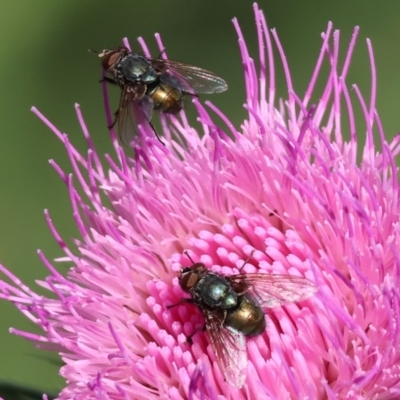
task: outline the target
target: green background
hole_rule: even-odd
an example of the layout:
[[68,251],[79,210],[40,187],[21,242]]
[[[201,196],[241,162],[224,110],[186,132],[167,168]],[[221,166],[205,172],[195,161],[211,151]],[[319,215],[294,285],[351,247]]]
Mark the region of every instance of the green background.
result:
[[[236,36],[230,19],[238,17],[250,48],[256,57],[255,29],[251,1],[150,0],[108,1],[2,1],[0,16],[0,108],[1,124],[0,147],[0,261],[30,285],[48,275],[35,253],[39,247],[51,259],[62,254],[48,231],[43,215],[43,209],[48,208],[57,227],[65,238],[77,236],[66,189],[47,161],[52,158],[71,171],[62,145],[29,110],[32,105],[36,106],[63,131],[68,133],[71,141],[83,150],[84,144],[74,112],[74,102],[80,103],[90,130],[100,152],[112,152],[102,106],[101,88],[98,82],[101,73],[99,61],[96,56],[87,52],[87,48],[100,49],[119,45],[123,36],[128,36],[134,45],[136,36],[143,36],[153,51],[157,55],[153,32],[161,33],[170,58],[210,69],[226,79],[229,85],[228,92],[211,98],[238,126],[245,115],[243,81]],[[361,31],[348,83],[357,83],[368,99],[370,74],[365,38],[372,39],[377,62],[378,78],[378,107],[387,135],[391,137],[399,131],[400,73],[399,22],[400,2],[354,1],[297,1],[259,1],[260,8],[265,11],[270,28],[276,26],[290,65],[295,87],[300,94],[305,90],[319,51],[321,42],[320,32],[325,31],[328,21],[332,20],[336,29],[340,29],[343,53],[355,25],[360,25]],[[32,325],[10,304],[0,300],[0,380],[23,384],[49,391],[58,391],[63,385],[52,356],[35,350],[30,343],[8,333],[9,326],[32,331]],[[282,85],[279,94],[286,94]],[[359,134],[364,134],[364,124]]]

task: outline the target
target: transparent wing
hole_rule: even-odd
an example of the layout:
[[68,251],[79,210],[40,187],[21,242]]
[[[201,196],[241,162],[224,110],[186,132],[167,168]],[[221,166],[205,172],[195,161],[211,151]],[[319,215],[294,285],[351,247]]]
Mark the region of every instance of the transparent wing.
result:
[[206,324],[206,328],[210,339],[211,344],[221,371],[228,383],[237,388],[241,388],[244,384],[246,377],[247,356],[246,347],[246,340],[243,334],[230,328],[223,326],[221,322],[224,318],[224,311],[213,311],[203,310]]
[[317,287],[310,281],[306,278],[288,275],[267,274],[256,273],[252,274],[241,274],[225,277],[237,291],[248,291],[251,296],[255,298],[261,307],[266,308],[270,308],[307,299],[314,295],[317,291]]
[[160,80],[165,83],[169,84],[179,89],[192,94],[213,93],[219,93],[227,90],[228,86],[225,80],[219,77],[212,72],[198,67],[170,60],[162,60],[162,61],[168,72],[162,73],[160,76]]
[[153,107],[153,103],[150,97],[146,96],[139,100],[135,97],[135,93],[131,91],[129,87],[124,87],[122,92],[117,116],[118,126],[118,133],[121,141],[127,146],[131,147],[134,139],[138,136],[139,132],[138,126],[141,124],[149,124],[152,115]]

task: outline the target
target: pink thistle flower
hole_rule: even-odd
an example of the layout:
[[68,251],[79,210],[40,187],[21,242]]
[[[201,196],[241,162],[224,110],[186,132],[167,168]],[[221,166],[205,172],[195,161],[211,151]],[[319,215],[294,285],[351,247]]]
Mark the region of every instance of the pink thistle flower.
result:
[[[66,257],[55,260],[70,265],[66,278],[39,252],[51,275],[37,283],[51,292],[49,298],[36,294],[3,266],[0,271],[9,279],[0,283],[1,297],[12,302],[43,331],[41,335],[10,329],[16,334],[59,353],[65,365],[59,371],[67,382],[58,399],[229,399],[400,399],[400,328],[399,191],[395,161],[400,149],[400,138],[387,142],[375,107],[376,73],[371,44],[366,41],[371,60],[372,84],[369,102],[365,101],[356,85],[351,86],[365,117],[366,137],[360,164],[356,161],[358,145],[352,102],[346,78],[358,30],[354,31],[343,66],[339,66],[339,33],[329,23],[316,66],[304,96],[296,94],[287,62],[276,32],[268,30],[263,13],[254,6],[259,44],[259,71],[249,54],[237,21],[233,21],[237,31],[245,76],[247,118],[238,132],[223,113],[207,101],[208,108],[227,125],[226,132],[215,125],[206,109],[195,100],[203,132],[192,129],[183,112],[178,118],[162,119],[165,147],[161,146],[150,129],[141,126],[141,137],[135,147],[135,159],[130,158],[118,144],[115,134],[111,132],[117,160],[106,154],[109,170],[104,170],[78,106],[76,112],[89,148],[85,157],[38,110],[32,109],[64,143],[75,174],[67,174],[53,160],[49,161],[68,187],[74,218],[81,234],[75,253],[68,248],[45,211],[47,222]],[[184,341],[203,321],[200,311],[188,304],[166,309],[184,296],[176,277],[182,265],[188,265],[183,251],[220,274],[231,274],[252,253],[246,272],[262,271],[304,276],[318,284],[318,294],[306,301],[270,310],[265,333],[247,341],[248,362],[246,384],[239,390],[225,382],[205,333],[195,334],[192,346]],[[276,104],[273,42],[278,50],[288,86],[288,98]],[[323,61],[329,62],[330,72],[323,91],[314,105],[316,83]],[[381,153],[375,149],[374,130],[380,139]],[[342,114],[348,115],[348,125],[344,124]],[[160,50],[165,48],[157,35]],[[107,104],[109,123],[112,114]]]

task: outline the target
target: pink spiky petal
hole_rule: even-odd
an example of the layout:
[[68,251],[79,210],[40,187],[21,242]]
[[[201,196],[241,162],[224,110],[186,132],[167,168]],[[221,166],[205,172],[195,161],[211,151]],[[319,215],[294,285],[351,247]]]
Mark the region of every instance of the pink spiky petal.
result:
[[[254,5],[260,62],[254,64],[236,18],[233,23],[238,35],[244,73],[247,118],[238,130],[215,105],[194,100],[203,132],[192,129],[185,114],[161,119],[165,146],[160,146],[152,131],[144,129],[141,138],[129,152],[120,147],[114,130],[109,131],[115,155],[105,155],[108,170],[101,162],[78,105],[75,110],[89,149],[83,156],[58,129],[35,108],[34,112],[54,133],[66,148],[74,174],[62,170],[54,160],[49,161],[66,186],[80,235],[76,255],[66,245],[46,211],[46,222],[65,256],[57,260],[71,266],[65,278],[41,252],[38,253],[50,275],[38,284],[50,292],[49,298],[38,295],[1,265],[0,270],[5,280],[0,282],[0,297],[14,303],[24,315],[43,329],[41,335],[12,329],[13,333],[59,353],[64,364],[60,372],[67,382],[58,399],[278,399],[400,399],[400,314],[399,203],[396,158],[400,150],[398,137],[388,144],[376,108],[377,87],[376,70],[371,43],[367,41],[371,70],[371,93],[367,101],[357,86],[345,82],[359,29],[355,28],[342,66],[339,62],[339,34],[329,22],[306,93],[298,94],[276,30],[269,31],[262,11]],[[233,274],[251,254],[244,271],[298,275],[314,281],[319,293],[307,301],[270,309],[265,333],[247,341],[247,379],[240,390],[225,382],[206,333],[198,332],[189,346],[185,338],[205,322],[199,309],[187,304],[167,309],[184,296],[176,277],[182,265],[190,265],[185,253],[219,274]],[[274,45],[287,81],[287,98],[276,103]],[[314,93],[323,63],[331,67],[321,95]],[[366,126],[365,132],[357,130],[352,102],[361,106]],[[103,87],[108,124],[113,120],[105,83]],[[355,160],[360,143],[357,137],[366,137],[360,164]],[[225,131],[214,124],[208,109],[226,124]],[[378,132],[382,153],[377,152],[373,132]],[[165,49],[159,35],[155,35],[161,52]],[[350,126],[343,126],[343,116],[347,114]],[[148,51],[143,39],[138,40],[144,52]]]

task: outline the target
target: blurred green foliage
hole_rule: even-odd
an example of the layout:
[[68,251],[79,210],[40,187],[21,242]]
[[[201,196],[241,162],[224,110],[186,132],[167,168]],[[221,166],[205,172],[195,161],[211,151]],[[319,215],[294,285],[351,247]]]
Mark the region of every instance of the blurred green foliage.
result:
[[[23,385],[17,385],[6,383],[0,382],[0,398],[7,400],[43,400],[43,390],[37,390],[22,386]],[[48,400],[53,400],[56,396],[47,394]]]
[[[86,50],[120,45],[123,36],[128,36],[134,45],[136,36],[143,36],[152,50],[157,54],[153,33],[160,32],[170,58],[210,69],[226,79],[230,87],[227,93],[210,97],[239,127],[246,114],[242,107],[244,100],[244,88],[236,36],[231,23],[233,16],[238,18],[250,49],[256,59],[257,45],[251,1],[147,0],[93,1],[63,1],[37,0],[33,2],[3,1],[0,17],[0,94],[1,133],[0,138],[0,261],[30,285],[47,275],[36,254],[36,248],[42,248],[49,259],[60,256],[61,252],[50,235],[44,221],[42,210],[48,207],[56,225],[67,240],[77,235],[66,189],[46,160],[54,158],[67,172],[71,171],[62,145],[28,110],[34,104],[63,131],[68,133],[71,141],[83,150],[84,144],[74,113],[74,102],[80,103],[90,130],[101,153],[111,151],[102,104],[101,89],[98,81],[101,73],[99,60]],[[358,84],[365,96],[369,99],[370,73],[365,38],[369,37],[372,41],[377,62],[378,78],[378,108],[388,137],[396,134],[400,125],[397,116],[400,94],[400,63],[398,17],[400,10],[400,2],[385,2],[345,0],[296,2],[291,0],[259,1],[271,28],[276,27],[288,59],[296,90],[301,94],[307,86],[320,48],[321,36],[330,19],[340,31],[343,55],[354,25],[360,25],[361,30],[353,64],[347,82]],[[54,392],[63,387],[54,356],[35,349],[31,344],[8,333],[8,327],[36,330],[13,306],[3,301],[0,305],[1,320],[0,329],[1,357],[0,380]],[[285,97],[285,87],[280,83],[279,94]],[[362,124],[358,135],[363,138],[365,128]],[[284,83],[280,73],[279,82]]]

